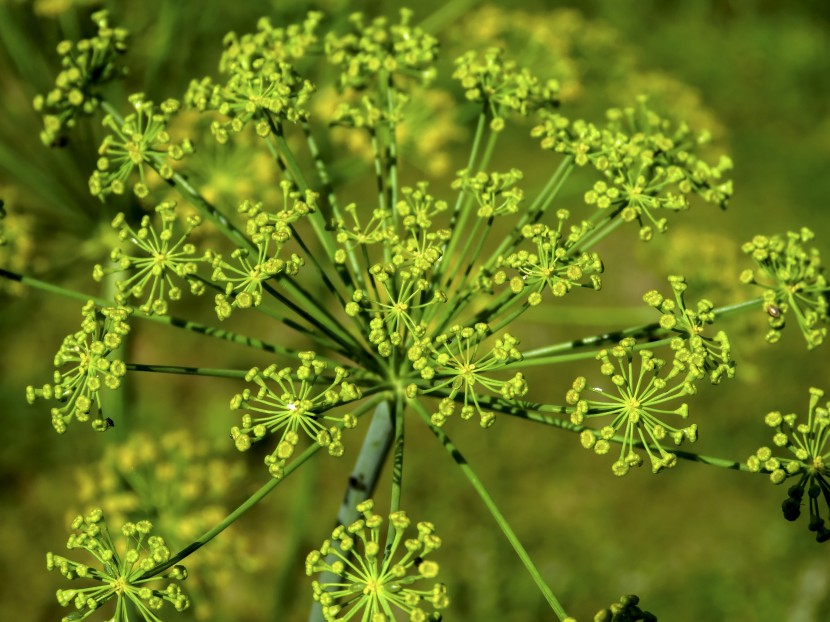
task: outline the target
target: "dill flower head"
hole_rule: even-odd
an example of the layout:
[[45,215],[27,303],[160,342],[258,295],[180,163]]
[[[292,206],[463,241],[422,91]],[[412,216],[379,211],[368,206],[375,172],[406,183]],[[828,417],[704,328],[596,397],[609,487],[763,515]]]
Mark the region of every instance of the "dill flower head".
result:
[[[701,377],[700,371],[675,357],[669,370],[663,373],[666,361],[658,358],[649,349],[634,350],[635,340],[627,338],[614,348],[600,351],[596,357],[602,363],[600,372],[611,381],[614,389],[592,388],[584,377],[577,377],[566,397],[567,404],[571,404],[571,422],[577,425],[606,419],[606,424],[598,429],[585,429],[580,436],[582,445],[600,455],[608,454],[612,446],[610,441],[619,433],[623,435],[617,460],[612,464],[612,471],[619,476],[625,475],[632,466],[640,466],[644,459],[633,449],[640,447],[644,449],[655,474],[676,464],[677,456],[663,446],[667,439],[679,446],[685,439],[694,442],[697,438],[697,424],[681,425],[689,414],[687,403],[676,405],[676,401],[696,392],[694,383]],[[638,360],[639,371],[635,372],[634,359]],[[585,397],[588,392],[595,394],[596,398]]]
[[746,461],[749,469],[756,472],[767,472],[772,483],[780,485],[791,478],[797,478],[797,482],[789,487],[787,499],[782,503],[782,510],[786,520],[795,521],[800,515],[805,491],[807,495],[809,511],[809,530],[815,532],[818,543],[830,540],[830,529],[824,524],[830,513],[830,403],[818,404],[825,394],[821,389],[811,388],[806,421],[799,422],[799,417],[793,413],[783,415],[778,411],[767,413],[765,423],[774,430],[773,443],[775,447],[788,450],[786,455],[776,455],[771,447],[762,447]]
[[195,277],[199,263],[206,262],[206,257],[197,255],[195,246],[187,241],[189,234],[202,222],[198,216],[187,217],[186,228],[176,237],[177,224],[176,203],[164,202],[154,208],[162,227],[156,228],[150,215],[143,216],[137,229],[130,226],[123,213],[119,213],[112,222],[122,242],[129,242],[138,249],[139,255],[131,255],[121,247],[114,249],[110,255],[111,265],[104,267],[98,263],[93,270],[93,278],[98,281],[111,274],[124,274],[124,278],[116,282],[119,292],[114,299],[119,304],[125,304],[129,298],[145,299],[138,308],[145,314],[167,314],[169,300],[176,301],[182,297],[182,281],[195,296],[204,292],[204,283]]
[[87,421],[93,413],[92,427],[101,432],[114,424],[101,410],[100,392],[103,388],[118,389],[126,372],[126,364],[117,357],[117,351],[124,337],[129,331],[127,320],[131,313],[128,307],[98,307],[89,300],[82,310],[83,321],[80,330],[67,336],[54,358],[55,369],[53,383],[48,383],[39,388],[27,387],[26,392],[27,401],[31,404],[38,399],[55,400],[64,405],[51,408],[52,424],[57,432],[64,433],[72,420]]
[[[439,571],[438,563],[426,558],[443,544],[430,523],[420,522],[416,524],[417,536],[406,538],[412,524],[404,511],[398,511],[390,514],[386,544],[380,541],[384,518],[373,512],[373,501],[367,500],[356,506],[362,517],[350,525],[337,527],[319,549],[311,552],[306,559],[306,573],[310,576],[319,572],[330,573],[335,577],[330,582],[323,579],[312,581],[313,599],[321,603],[324,619],[328,621],[360,619],[376,622],[390,622],[396,619],[395,611],[402,612],[415,622],[442,619],[439,612],[449,605],[446,587],[440,583],[435,583],[430,587],[420,585],[436,578]],[[434,610],[427,613],[426,606]]]
[[804,245],[814,238],[814,233],[806,227],[797,232],[787,232],[786,236],[774,235],[770,237],[759,235],[743,245],[741,249],[755,261],[757,268],[744,270],[739,277],[743,283],[756,285],[763,289],[764,307],[767,313],[770,328],[766,336],[767,342],[774,343],[779,340],[787,318],[794,316],[810,350],[823,342],[827,332],[828,310],[827,282],[818,249]]
[[172,139],[167,127],[172,115],[178,111],[180,105],[177,100],[168,99],[158,106],[144,98],[143,94],[137,93],[128,98],[135,111],[122,118],[110,113],[104,116],[103,125],[112,132],[105,137],[100,147],[96,170],[89,179],[90,192],[103,200],[109,194],[124,194],[133,172],[137,170],[139,178],[132,187],[133,193],[140,198],[146,197],[150,191],[148,172],[152,170],[165,181],[174,176],[173,163],[192,152],[193,148],[189,140],[176,141]]
[[[90,554],[92,564],[79,562],[47,552],[47,570],[57,569],[66,579],[97,582],[92,586],[57,590],[57,601],[63,606],[74,605],[76,612],[63,618],[64,622],[72,622],[86,619],[108,601],[115,599],[115,613],[112,619],[126,619],[131,607],[147,622],[153,622],[159,619],[154,611],[161,609],[165,602],[170,603],[178,612],[188,608],[189,602],[177,582],[188,577],[184,566],[176,565],[161,572],[153,571],[169,560],[170,552],[161,536],[149,535],[153,525],[147,520],[125,523],[120,531],[127,545],[116,545],[108,529],[101,510],[97,509],[84,516],[77,516],[70,527],[75,533],[70,535],[66,548],[85,550]],[[150,585],[163,579],[171,579],[164,587]]]
[[98,29],[96,36],[74,42],[65,39],[57,47],[57,52],[61,58],[62,69],[56,78],[54,88],[47,93],[36,96],[33,103],[35,110],[43,115],[44,128],[39,136],[45,145],[59,146],[64,141],[66,131],[74,127],[79,115],[89,115],[98,109],[101,100],[99,91],[100,87],[125,75],[126,69],[120,62],[120,58],[127,50],[128,31],[122,28],[109,26],[108,11],[100,10],[90,16]]

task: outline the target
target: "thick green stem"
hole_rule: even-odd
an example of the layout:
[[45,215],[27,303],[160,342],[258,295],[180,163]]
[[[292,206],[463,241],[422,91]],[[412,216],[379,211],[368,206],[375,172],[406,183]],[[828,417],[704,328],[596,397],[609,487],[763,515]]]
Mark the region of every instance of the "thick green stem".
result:
[[[395,424],[388,400],[378,402],[380,397],[372,403],[377,405],[357,459],[348,480],[348,486],[337,516],[338,524],[348,526],[359,517],[356,507],[359,503],[369,498],[373,493],[383,465],[389,452],[395,432]],[[321,604],[314,601],[309,616],[309,622],[319,622],[323,621]],[[337,582],[339,578],[332,573],[324,572],[319,579],[322,584]],[[327,557],[327,563],[332,563],[338,559],[333,553]]]
[[493,499],[459,450],[443,430],[433,425],[425,408],[418,402],[414,402],[413,406],[421,418],[452,458],[482,500],[544,597],[561,622],[567,617],[567,613],[557,599],[504,516],[498,508]]

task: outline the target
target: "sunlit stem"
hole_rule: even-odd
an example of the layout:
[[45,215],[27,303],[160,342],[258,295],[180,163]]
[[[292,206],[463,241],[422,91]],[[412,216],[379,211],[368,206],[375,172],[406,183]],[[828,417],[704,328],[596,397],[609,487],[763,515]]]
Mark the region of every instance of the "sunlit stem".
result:
[[452,458],[482,500],[495,521],[523,564],[545,599],[558,617],[560,621],[565,619],[567,615],[563,607],[559,602],[509,524],[480,480],[461,453],[444,431],[431,423],[429,415],[424,407],[417,401],[412,404],[421,418]]

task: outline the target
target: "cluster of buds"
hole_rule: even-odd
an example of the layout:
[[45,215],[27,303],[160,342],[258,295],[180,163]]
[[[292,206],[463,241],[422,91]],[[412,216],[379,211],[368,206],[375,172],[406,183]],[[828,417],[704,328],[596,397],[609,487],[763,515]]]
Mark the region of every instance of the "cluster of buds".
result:
[[[675,358],[669,372],[661,376],[665,361],[654,356],[652,350],[639,350],[639,374],[634,372],[634,339],[626,338],[610,350],[602,350],[596,355],[601,364],[600,372],[614,385],[617,394],[598,387],[589,387],[585,377],[578,377],[565,397],[571,407],[571,422],[576,425],[596,419],[611,419],[600,430],[584,429],[580,436],[582,446],[602,456],[611,450],[611,441],[619,432],[623,434],[619,456],[612,466],[612,471],[619,476],[627,474],[631,466],[642,466],[643,458],[633,450],[641,446],[648,456],[654,473],[675,465],[678,457],[662,446],[667,437],[676,446],[687,440],[694,442],[697,438],[697,424],[676,427],[666,421],[673,416],[685,421],[689,415],[688,407],[684,402],[675,408],[667,407],[667,404],[695,393],[694,381],[700,378],[699,373]],[[602,397],[588,400],[584,394],[588,390]]]
[[819,407],[819,400],[825,395],[822,390],[811,387],[807,421],[799,423],[797,414],[792,413],[784,415],[777,411],[767,413],[765,423],[774,430],[773,443],[776,447],[788,449],[791,457],[775,456],[771,447],[762,447],[746,461],[750,471],[769,473],[771,483],[779,485],[796,476],[799,480],[788,489],[788,497],[782,504],[783,515],[787,520],[794,521],[800,516],[803,497],[806,490],[808,499],[810,520],[809,530],[815,532],[818,543],[830,540],[830,528],[826,527],[820,504],[822,498],[827,510],[830,510],[830,403]]
[[224,284],[224,291],[215,296],[215,310],[220,320],[227,319],[235,309],[246,309],[259,306],[262,301],[262,294],[267,281],[279,275],[295,276],[306,262],[294,252],[286,260],[279,257],[283,248],[293,235],[292,223],[316,210],[317,195],[309,191],[302,193],[295,189],[290,182],[284,180],[281,184],[283,191],[283,209],[273,212],[266,210],[262,204],[243,201],[237,211],[246,218],[246,231],[253,248],[237,248],[230,254],[235,263],[228,262],[219,253],[211,252],[209,256],[213,269],[211,280],[219,284]]
[[521,353],[517,348],[519,340],[507,333],[496,339],[494,345],[482,355],[479,351],[481,344],[491,331],[486,323],[478,323],[472,327],[452,326],[448,333],[441,334],[432,340],[426,338],[409,348],[407,355],[415,370],[419,371],[421,378],[429,382],[428,388],[420,388],[415,382],[407,387],[407,394],[411,399],[417,395],[435,393],[442,398],[431,418],[434,425],[442,426],[455,411],[458,401],[462,404],[460,415],[463,420],[470,420],[477,412],[482,428],[489,428],[495,421],[494,412],[483,409],[479,399],[482,390],[508,401],[518,399],[526,395],[528,388],[522,372],[518,372],[506,380],[493,376],[511,363],[523,360]]
[[96,35],[88,39],[81,39],[77,42],[63,41],[56,48],[61,60],[62,71],[56,76],[54,88],[44,95],[37,95],[34,100],[34,109],[43,115],[44,128],[39,136],[45,145],[56,146],[63,144],[65,131],[74,127],[77,117],[81,114],[89,115],[99,108],[100,102],[98,91],[102,86],[125,75],[127,69],[120,64],[120,58],[127,50],[128,31],[109,26],[107,10],[92,13],[92,20],[98,28]]
[[[385,546],[380,542],[384,518],[373,512],[373,500],[366,500],[356,507],[362,518],[347,526],[339,525],[320,548],[309,553],[306,560],[306,573],[310,576],[317,573],[326,573],[312,583],[313,598],[321,604],[324,619],[329,622],[356,619],[384,622],[396,619],[394,611],[398,610],[410,620],[441,620],[439,612],[449,605],[446,585],[437,582],[427,589],[417,587],[418,582],[435,579],[439,571],[439,564],[426,558],[441,547],[442,541],[436,534],[431,522],[417,522],[417,538],[405,538],[411,522],[404,511],[396,511],[389,515],[390,528]],[[431,615],[423,608],[427,604],[434,610]]]
[[591,164],[603,177],[585,195],[585,202],[629,222],[635,221],[640,225],[639,238],[645,241],[650,240],[655,231],[664,232],[668,225],[662,212],[688,209],[690,195],[695,194],[707,201],[725,207],[732,192],[731,182],[724,180],[723,173],[731,168],[731,161],[724,157],[715,165],[710,165],[695,154],[699,146],[708,140],[707,134],[693,134],[684,124],[676,127],[646,107],[645,99],[641,99],[638,107],[608,110],[608,124],[603,128],[582,120],[573,121],[560,114],[548,114],[540,125],[534,128],[532,134],[541,139],[541,148],[569,155],[579,167]]
[[67,336],[54,358],[55,369],[53,382],[36,389],[29,385],[26,390],[27,401],[31,404],[38,398],[57,400],[64,406],[51,408],[52,424],[58,433],[64,433],[73,418],[79,421],[89,420],[94,408],[95,416],[91,424],[95,430],[104,431],[115,424],[112,420],[104,416],[101,406],[100,390],[104,388],[117,389],[127,369],[124,362],[114,356],[129,328],[127,320],[132,311],[126,307],[97,307],[93,301],[88,301],[82,310],[83,321],[80,330]]
[[498,48],[491,48],[483,52],[470,51],[455,60],[456,67],[453,77],[459,81],[468,100],[482,103],[491,120],[490,126],[493,131],[501,131],[505,126],[505,116],[510,113],[526,116],[537,110],[554,109],[559,105],[558,96],[559,84],[552,79],[544,83],[525,68],[518,68],[515,62],[505,58],[502,50]]
[[[345,380],[350,376],[343,367],[334,368],[334,379],[322,377],[327,365],[316,357],[314,351],[299,354],[301,365],[295,370],[288,367],[282,368],[272,365],[263,370],[252,368],[246,375],[245,380],[258,385],[256,392],[248,388],[231,399],[231,410],[243,410],[241,426],[231,428],[231,436],[238,450],[247,451],[254,443],[272,434],[279,434],[280,438],[275,448],[264,460],[272,476],[278,480],[283,476],[285,465],[293,454],[302,434],[326,448],[330,455],[338,457],[344,453],[340,427],[336,423],[346,428],[355,428],[357,421],[352,414],[337,415],[330,412],[334,408],[360,399],[362,395],[359,387]],[[277,389],[272,389],[268,381],[276,383]]]
[[[163,572],[154,573],[155,569],[170,560],[170,552],[161,536],[149,536],[153,525],[147,520],[124,524],[120,532],[129,543],[126,551],[115,545],[108,530],[101,510],[97,509],[84,516],[77,516],[70,527],[75,531],[68,539],[67,548],[85,550],[100,564],[100,568],[70,560],[52,553],[47,553],[47,570],[57,569],[66,579],[96,581],[96,586],[57,590],[57,601],[63,606],[74,605],[76,612],[63,620],[84,620],[108,601],[115,599],[115,614],[112,619],[129,619],[128,611],[133,607],[145,622],[154,622],[160,620],[155,613],[166,602],[172,604],[178,612],[189,608],[189,599],[182,592],[178,582],[188,577],[184,566],[176,565]],[[171,579],[164,587],[150,587],[149,583],[156,582],[163,579]]]
[[814,348],[823,342],[827,332],[826,324],[829,318],[828,286],[819,252],[815,247],[805,248],[804,244],[812,240],[814,235],[810,229],[803,228],[798,232],[789,232],[784,236],[774,235],[770,237],[759,235],[743,245],[742,250],[752,258],[758,266],[757,270],[747,269],[741,273],[740,278],[743,283],[756,285],[763,288],[764,305],[768,315],[770,328],[766,336],[767,342],[774,343],[779,340],[788,315],[794,315],[809,349]]
[[132,188],[133,193],[140,198],[146,197],[150,190],[147,168],[154,169],[163,180],[172,180],[174,173],[173,164],[194,151],[190,139],[175,141],[171,138],[168,128],[171,118],[180,109],[179,101],[172,99],[165,100],[158,107],[139,93],[130,96],[129,100],[135,111],[122,119],[108,113],[104,118],[102,124],[112,132],[105,137],[100,147],[96,170],[89,180],[90,192],[103,200],[109,194],[123,195],[133,171],[137,169],[139,178]]
[[723,377],[732,378],[735,373],[735,363],[731,356],[731,348],[725,331],[719,331],[712,337],[703,335],[706,326],[710,325],[715,321],[714,306],[711,301],[702,298],[693,310],[686,306],[685,295],[687,284],[683,276],[668,276],[675,300],[665,297],[654,289],[643,295],[644,302],[661,312],[660,327],[680,334],[680,338],[672,341],[672,346],[678,359],[686,363],[700,375],[708,372],[710,380],[713,384],[719,383]]
[[93,278],[98,282],[108,275],[126,273],[126,277],[115,283],[119,291],[114,298],[118,304],[125,304],[129,298],[145,299],[138,307],[143,314],[165,315],[168,310],[168,301],[178,301],[183,291],[173,278],[187,282],[190,292],[196,296],[204,292],[204,282],[195,278],[199,264],[206,261],[208,257],[197,255],[195,245],[186,241],[190,234],[202,221],[198,216],[187,217],[185,231],[175,240],[174,233],[179,221],[176,214],[175,202],[164,202],[155,207],[155,211],[161,221],[161,231],[156,230],[149,215],[143,216],[138,229],[134,229],[127,221],[124,213],[119,213],[112,222],[122,243],[130,242],[139,249],[141,255],[132,256],[121,247],[114,248],[110,255],[111,265],[105,267],[97,263],[93,270]]

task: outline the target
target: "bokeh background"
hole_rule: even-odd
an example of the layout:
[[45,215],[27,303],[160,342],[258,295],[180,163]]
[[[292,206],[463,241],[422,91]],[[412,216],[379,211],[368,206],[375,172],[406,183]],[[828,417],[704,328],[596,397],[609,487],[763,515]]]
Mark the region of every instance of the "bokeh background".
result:
[[[440,37],[447,62],[466,48],[500,45],[541,76],[560,79],[565,112],[599,121],[606,107],[629,105],[639,93],[648,94],[656,108],[714,133],[713,153],[727,152],[734,160],[735,197],[726,213],[704,204],[672,220],[668,235],[645,245],[630,230],[602,248],[608,271],[604,293],[538,312],[526,323],[523,344],[583,335],[652,319],[639,300],[644,291],[664,285],[667,274],[686,274],[694,291],[724,305],[755,294],[736,284],[745,263],[738,246],[756,233],[782,233],[808,224],[817,234],[816,246],[830,252],[830,5],[819,0],[785,3],[763,0],[493,2],[419,2],[415,13]],[[503,418],[486,434],[474,426],[453,425],[449,430],[491,491],[561,601],[581,621],[625,593],[636,593],[661,620],[809,621],[830,619],[830,557],[806,529],[805,520],[787,524],[778,508],[785,492],[762,478],[686,462],[656,478],[643,469],[617,480],[606,461],[582,450],[574,435]],[[60,437],[50,427],[47,404],[26,405],[23,387],[47,381],[60,339],[79,325],[80,304],[0,282],[0,618],[51,621],[64,615],[53,597],[63,578],[45,571],[44,552],[63,550],[68,520],[78,511],[105,501],[111,512],[151,511],[170,539],[196,536],[266,480],[258,457],[234,453],[226,436],[233,419],[226,402],[238,386],[226,380],[135,376],[124,389],[124,423],[102,436],[79,424]],[[340,21],[358,7],[370,14],[396,15],[397,2],[296,2],[109,2],[0,0],[0,196],[6,201],[8,246],[0,248],[0,265],[97,295],[90,266],[105,257],[108,223],[119,206],[103,205],[87,191],[101,129],[83,122],[66,149],[47,149],[38,140],[39,120],[29,105],[34,94],[47,90],[57,65],[56,42],[91,34],[89,13],[103,6],[131,30],[130,75],[116,96],[143,90],[152,99],[181,96],[190,79],[214,73],[225,31],[249,32],[263,13],[275,22],[299,20],[308,8],[321,8]],[[330,530],[345,484],[338,465],[321,455],[203,551],[201,579],[188,580],[195,607],[179,619],[250,620],[303,620],[310,595],[301,560]],[[404,504],[413,518],[433,520],[446,543],[439,560],[454,603],[445,620],[550,620],[551,613],[480,502],[430,435],[413,424],[409,431]],[[730,321],[739,374],[735,381],[702,390],[692,404],[702,435],[694,451],[743,460],[770,439],[761,419],[768,410],[804,412],[810,385],[830,389],[827,345],[809,353],[793,326],[775,347],[763,343],[765,316],[760,312]],[[449,105],[456,93],[446,71],[437,84],[442,90],[409,141],[409,181],[425,176],[439,181],[463,166],[469,135]],[[137,327],[131,345],[131,361],[244,368],[266,362],[254,351],[153,327]],[[520,129],[501,143],[492,168],[516,166],[525,170],[527,195],[545,179],[548,163]],[[247,162],[216,155],[203,180],[216,194],[263,193],[262,181],[244,178]],[[551,388],[547,400],[557,402],[581,367],[550,370],[534,380]],[[273,340],[288,339],[268,324],[246,318],[245,331]],[[578,207],[584,189],[574,177],[561,197],[562,205]]]

